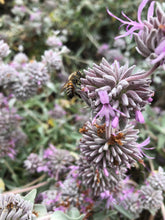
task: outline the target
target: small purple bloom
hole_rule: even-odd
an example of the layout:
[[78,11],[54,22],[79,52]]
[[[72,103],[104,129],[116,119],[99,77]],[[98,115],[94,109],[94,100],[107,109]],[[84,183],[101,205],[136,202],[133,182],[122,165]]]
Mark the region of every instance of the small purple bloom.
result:
[[118,124],[119,120],[119,118],[115,115],[115,111],[118,112],[124,116],[126,115],[116,109],[111,107],[111,105],[109,103],[109,99],[107,91],[100,91],[98,92],[100,99],[101,104],[102,102],[102,107],[100,111],[97,113],[92,122],[92,124],[94,123],[97,117],[105,117],[105,121],[107,128],[109,125],[110,121],[110,117],[112,117],[112,127],[116,128]]
[[145,123],[144,117],[143,116],[141,112],[142,111],[137,110],[135,113],[136,117],[136,121],[141,123],[141,124]]
[[141,143],[137,145],[137,147],[139,150],[139,154],[142,158],[143,156],[143,155],[149,159],[154,159],[154,157],[151,157],[147,155],[142,151],[145,150],[151,150],[156,149],[154,147],[148,148],[144,147],[150,143],[150,138],[149,136],[146,140]]
[[[123,20],[119,18],[112,13],[107,9],[108,14],[113,17],[120,21],[122,24],[123,25],[127,25],[126,29],[126,33],[115,38],[116,39],[121,38],[126,36],[131,35],[135,32],[133,31],[142,30],[143,30],[144,24],[141,19],[141,14],[143,9],[146,5],[149,0],[143,0],[139,6],[137,15],[138,19],[138,22],[132,20],[125,15],[123,11],[122,13],[123,17],[125,17],[128,21]],[[153,4],[152,4],[148,12],[148,17],[150,17],[153,13]],[[129,28],[131,25],[132,27],[129,30]]]
[[155,49],[155,54],[158,56],[154,59],[153,59],[151,63],[154,64],[155,64],[162,61],[162,64],[164,62],[165,54],[165,40],[164,40],[161,42],[160,43]]

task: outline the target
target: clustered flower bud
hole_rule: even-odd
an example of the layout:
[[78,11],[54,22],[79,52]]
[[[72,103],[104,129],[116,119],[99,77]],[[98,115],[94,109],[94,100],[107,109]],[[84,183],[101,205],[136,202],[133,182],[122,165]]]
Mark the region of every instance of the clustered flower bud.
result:
[[83,200],[83,198],[81,194],[79,193],[78,182],[76,181],[77,180],[71,177],[69,177],[65,179],[63,183],[61,183],[60,189],[61,197],[61,201],[66,204],[75,206],[81,204]]
[[[156,16],[153,16],[153,11],[152,13],[146,22],[145,20],[143,30],[139,33],[138,34],[136,33],[134,34],[137,46],[136,48],[139,53],[143,56],[145,57],[149,57],[152,63],[155,64],[159,62],[162,64],[165,62],[165,45],[164,47],[165,41],[164,37],[165,29],[165,24],[164,26],[165,20],[165,14],[161,7],[161,5],[157,4],[156,11]],[[155,2],[150,3],[153,5],[154,3]]]
[[57,202],[58,202],[60,194],[58,193],[57,189],[52,189],[45,191],[38,196],[41,197],[42,202],[40,203],[44,205],[45,205],[48,211],[53,211]]
[[6,64],[2,64],[0,67],[1,67],[0,70],[0,86],[4,87],[5,88],[10,88],[10,86],[12,86],[15,82],[16,84],[17,79],[17,75],[18,75],[17,71],[11,66]]
[[131,214],[134,219],[140,218],[139,217],[143,209],[143,207],[141,202],[139,198],[139,194],[137,191],[136,193],[132,193],[130,194],[124,199],[120,202],[120,205]]

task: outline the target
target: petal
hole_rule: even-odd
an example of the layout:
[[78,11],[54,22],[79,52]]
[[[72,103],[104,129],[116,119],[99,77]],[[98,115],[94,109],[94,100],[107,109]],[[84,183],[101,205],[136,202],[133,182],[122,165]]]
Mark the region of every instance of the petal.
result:
[[104,105],[105,104],[109,104],[109,97],[107,91],[100,91],[98,92],[100,99],[101,103]]
[[150,137],[149,137],[141,143],[136,146],[139,148],[141,148],[149,144],[150,142]]
[[138,9],[138,20],[141,24],[142,23],[141,18],[141,14],[143,9],[146,5],[149,0],[143,0],[139,6]]
[[116,116],[112,121],[112,127],[115,128],[118,126],[119,122],[119,118]]
[[141,123],[145,123],[144,117],[143,116],[141,112],[142,111],[137,110],[135,113],[136,117],[136,121]]
[[157,58],[151,61],[152,64],[155,64],[161,61],[161,59],[162,61],[165,56],[165,52],[162,52]]
[[130,24],[130,22],[125,21],[119,18],[112,13],[107,9],[107,13],[111,16],[115,18],[121,22],[121,23],[126,24]]
[[165,51],[165,40],[164,40],[156,47],[155,52],[158,56],[159,55],[163,52]]
[[152,1],[148,10],[147,17],[148,22],[151,16],[152,17],[153,17],[154,11],[154,7],[155,1],[153,1],[153,3]]

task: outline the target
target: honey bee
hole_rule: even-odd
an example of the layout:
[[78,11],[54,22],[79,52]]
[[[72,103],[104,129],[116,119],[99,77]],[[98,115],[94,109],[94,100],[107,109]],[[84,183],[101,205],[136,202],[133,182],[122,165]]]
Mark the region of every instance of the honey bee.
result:
[[80,83],[80,78],[82,78],[82,73],[79,71],[71,73],[69,77],[68,76],[68,81],[66,82],[62,88],[62,91],[64,91],[69,99],[73,98],[74,95],[78,95],[80,98],[80,96],[77,91],[79,89],[80,91],[81,81]]

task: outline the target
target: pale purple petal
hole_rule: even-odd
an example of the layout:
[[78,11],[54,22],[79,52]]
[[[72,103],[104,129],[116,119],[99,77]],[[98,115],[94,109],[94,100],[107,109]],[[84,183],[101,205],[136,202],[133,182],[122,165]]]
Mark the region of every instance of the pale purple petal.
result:
[[112,127],[115,128],[118,126],[119,122],[119,118],[116,116],[112,121]]
[[105,176],[109,176],[109,174],[106,168],[104,168],[104,172]]
[[142,23],[141,18],[141,14],[143,9],[146,5],[149,0],[143,0],[139,6],[138,9],[138,20],[141,24]]
[[99,91],[98,93],[100,97],[100,100],[103,105],[105,104],[109,104],[109,97],[107,91]]
[[136,121],[141,123],[145,123],[144,117],[143,116],[141,112],[142,111],[137,110],[135,113],[136,117]]
[[161,61],[165,56],[165,52],[162,52],[157,58],[151,61],[152,64],[155,64]]
[[158,56],[159,55],[163,52],[165,52],[165,40],[164,40],[156,47],[155,52]]
[[153,3],[152,1],[148,10],[147,19],[149,22],[150,17],[153,17],[154,11],[154,7],[155,1],[153,1]]
[[121,22],[121,23],[125,24],[129,24],[130,22],[125,21],[119,18],[112,13],[107,9],[107,13],[111,16],[115,18]]
[[150,142],[150,137],[149,137],[141,143],[137,145],[139,149],[140,148],[141,148],[149,144]]

